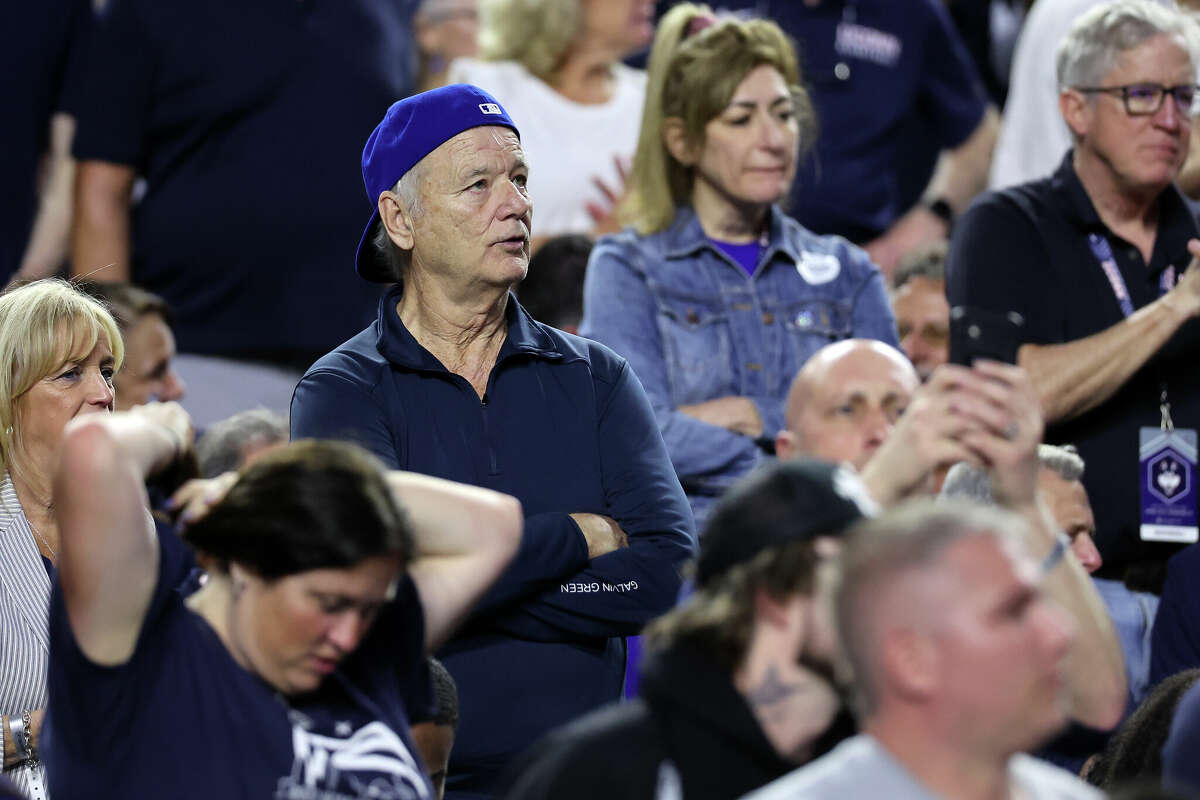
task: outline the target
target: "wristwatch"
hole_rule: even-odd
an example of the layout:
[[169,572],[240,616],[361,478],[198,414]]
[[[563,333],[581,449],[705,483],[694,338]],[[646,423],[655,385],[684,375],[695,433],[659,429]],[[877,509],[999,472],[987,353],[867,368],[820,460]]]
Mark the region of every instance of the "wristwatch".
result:
[[953,209],[947,200],[943,197],[938,197],[924,203],[925,208],[945,222],[948,231],[952,228],[955,220],[955,214]]

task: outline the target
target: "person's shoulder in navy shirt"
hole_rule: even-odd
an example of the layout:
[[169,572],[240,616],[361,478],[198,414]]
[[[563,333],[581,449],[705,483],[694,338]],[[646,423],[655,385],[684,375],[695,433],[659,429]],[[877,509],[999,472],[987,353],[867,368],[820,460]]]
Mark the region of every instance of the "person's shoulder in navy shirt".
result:
[[1150,684],[1155,684],[1175,673],[1200,666],[1200,545],[1193,544],[1168,559],[1166,579],[1152,629],[1151,642]]
[[1176,709],[1170,732],[1162,750],[1162,779],[1165,787],[1200,793],[1200,725],[1200,683],[1192,687],[1181,699]]

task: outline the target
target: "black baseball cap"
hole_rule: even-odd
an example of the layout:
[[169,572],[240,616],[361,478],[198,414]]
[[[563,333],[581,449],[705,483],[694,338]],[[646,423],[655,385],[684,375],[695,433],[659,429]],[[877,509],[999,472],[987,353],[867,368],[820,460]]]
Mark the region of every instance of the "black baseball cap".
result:
[[850,466],[802,458],[776,462],[757,470],[732,487],[715,506],[701,537],[696,580],[698,588],[738,564],[748,562],[764,550],[823,536],[841,536],[855,521],[878,514],[878,509],[858,475]]

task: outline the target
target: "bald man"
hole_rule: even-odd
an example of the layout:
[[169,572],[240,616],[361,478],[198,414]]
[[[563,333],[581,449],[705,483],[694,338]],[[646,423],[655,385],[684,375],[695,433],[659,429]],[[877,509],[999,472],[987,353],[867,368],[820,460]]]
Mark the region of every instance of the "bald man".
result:
[[776,435],[776,453],[782,460],[801,454],[829,461],[847,461],[860,470],[887,438],[900,416],[905,411],[920,383],[917,373],[904,354],[892,347],[874,340],[852,339],[828,345],[811,356],[794,379],[786,401],[785,419],[786,429]]
[[1069,612],[1080,634],[1072,655],[1072,717],[1093,727],[1108,728],[1116,723],[1125,707],[1126,682],[1120,644],[1102,601],[1075,555],[1061,552],[1055,524],[1039,488],[1038,445],[1045,430],[1038,397],[1028,374],[1017,366],[980,360],[970,368],[943,364],[920,387],[914,370],[900,352],[875,342],[849,340],[827,346],[813,355],[792,383],[786,417],[789,433],[776,441],[780,458],[820,453],[824,458],[846,460],[858,468],[873,499],[888,508],[904,499],[933,493],[932,475],[940,468],[961,461],[988,470],[990,490],[997,503],[1023,516],[1034,534],[1029,543],[1035,557],[1066,562],[1045,586],[1053,599]]
[[850,463],[859,471],[877,502],[887,507],[911,495],[933,494],[943,471],[961,460],[987,467],[978,450],[979,438],[1004,432],[1011,436],[1019,425],[1040,430],[1040,415],[1024,372],[1008,365],[981,362],[972,369],[948,364],[937,368],[923,386],[910,361],[897,349],[873,340],[851,339],[827,345],[812,356],[797,374],[788,394],[785,416],[786,429],[776,436],[776,452],[781,459],[803,456]]

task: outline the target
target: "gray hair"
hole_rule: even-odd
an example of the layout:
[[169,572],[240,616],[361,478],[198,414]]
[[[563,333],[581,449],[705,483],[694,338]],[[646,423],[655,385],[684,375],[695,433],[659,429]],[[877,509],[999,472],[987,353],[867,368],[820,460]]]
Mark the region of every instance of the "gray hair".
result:
[[259,408],[238,413],[209,427],[196,446],[196,453],[200,471],[203,477],[209,478],[238,469],[243,465],[246,448],[287,442],[289,438],[288,421],[283,415],[265,408]]
[[892,284],[893,290],[899,289],[911,280],[920,277],[935,281],[945,281],[945,266],[948,249],[947,242],[942,241],[912,252],[902,258],[893,277]]
[[1193,68],[1200,66],[1200,48],[1196,22],[1172,5],[1148,0],[1117,0],[1091,9],[1079,17],[1059,45],[1056,54],[1056,72],[1060,88],[1099,86],[1102,81],[1115,66],[1120,54],[1160,35],[1173,36],[1189,55]]
[[[973,466],[964,461],[953,466],[947,474],[938,498],[956,498],[974,501],[986,505],[996,505],[991,490],[990,477],[987,471]],[[1053,472],[1066,481],[1081,480],[1086,464],[1072,445],[1060,446],[1041,444],[1037,447],[1040,466]]]
[[954,501],[933,502],[925,499],[903,504],[879,517],[860,522],[848,534],[839,559],[839,570],[834,592],[834,610],[838,635],[847,664],[853,673],[854,709],[860,720],[870,716],[879,707],[881,682],[878,667],[878,647],[882,632],[878,628],[879,592],[903,576],[933,568],[951,546],[968,538],[988,536],[1003,542],[1018,540],[1023,536],[1023,522],[1016,516],[1001,509]]
[[[373,234],[370,243],[380,257],[389,267],[390,276],[395,283],[401,281],[410,260],[410,253],[403,250],[392,241],[385,226],[380,221]],[[391,188],[390,192],[396,195],[399,203],[409,216],[414,219],[423,213],[420,186],[424,173],[423,168],[419,162],[405,173]]]
[[1038,449],[1038,456],[1041,467],[1052,471],[1064,480],[1069,481],[1081,480],[1085,469],[1085,463],[1074,446],[1069,444],[1060,446],[1041,444]]

